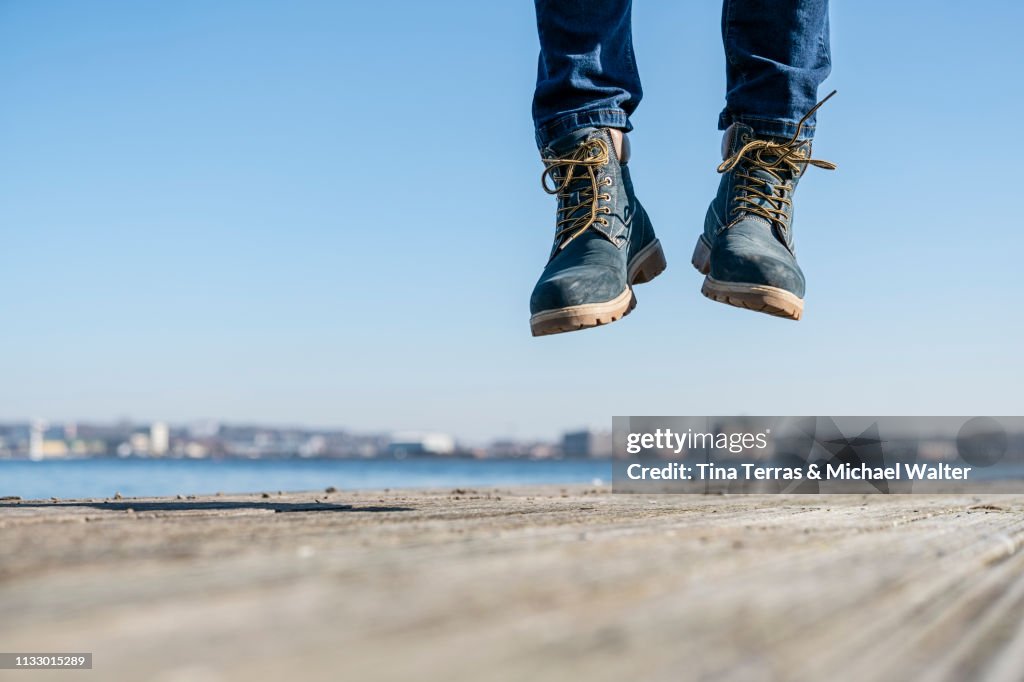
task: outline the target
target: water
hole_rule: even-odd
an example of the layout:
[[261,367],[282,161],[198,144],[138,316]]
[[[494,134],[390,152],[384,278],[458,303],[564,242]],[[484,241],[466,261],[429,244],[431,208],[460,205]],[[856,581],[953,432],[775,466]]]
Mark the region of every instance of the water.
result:
[[[125,496],[166,496],[196,494],[321,490],[329,486],[344,489],[446,488],[605,482],[611,482],[611,462],[598,460],[468,460],[462,459],[348,460],[153,460],[130,458],[122,459],[27,461],[0,460],[0,496],[18,496],[24,499],[67,498],[107,498],[118,492]],[[971,475],[974,480],[1024,480],[1024,463],[980,469]]]
[[0,496],[18,496],[24,499],[58,498],[106,498],[118,492],[125,496],[167,496],[171,495],[316,490],[332,486],[341,489],[440,488],[582,483],[610,482],[611,462],[596,460],[469,460],[462,459],[364,460],[152,460],[130,458],[122,459],[27,461],[0,460]]

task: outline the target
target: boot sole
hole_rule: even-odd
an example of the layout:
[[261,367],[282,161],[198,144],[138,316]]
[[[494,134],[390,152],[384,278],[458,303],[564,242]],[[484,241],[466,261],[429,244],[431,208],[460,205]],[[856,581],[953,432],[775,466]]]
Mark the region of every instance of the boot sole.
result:
[[636,305],[636,298],[632,290],[632,285],[646,283],[654,279],[666,269],[667,263],[659,240],[655,240],[637,254],[627,272],[628,283],[624,291],[610,301],[590,304],[585,304],[540,312],[530,317],[531,332],[534,337],[575,331],[603,325],[619,320],[631,312]]
[[780,288],[759,284],[724,282],[716,280],[710,276],[710,248],[701,236],[699,237],[691,260],[692,265],[705,276],[701,291],[705,297],[718,302],[795,321],[801,319],[804,305],[803,300],[791,292]]

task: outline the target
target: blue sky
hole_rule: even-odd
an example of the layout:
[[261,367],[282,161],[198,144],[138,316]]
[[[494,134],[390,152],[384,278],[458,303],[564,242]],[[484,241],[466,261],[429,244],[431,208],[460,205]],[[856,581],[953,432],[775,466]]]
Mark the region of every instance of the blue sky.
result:
[[537,47],[532,7],[526,2],[59,2],[0,2],[0,419],[221,419],[381,429],[440,429],[472,441],[498,436],[549,436],[578,425],[608,426],[615,414],[1021,414],[1024,410],[1021,355],[1024,233],[1017,205],[1023,95],[1016,75],[1024,58],[1020,3],[856,2],[833,6],[833,99],[821,113],[816,155],[840,164],[838,172],[809,172],[798,193],[796,240],[809,284],[805,316],[798,324],[710,303],[699,294],[701,279],[688,262],[716,176],[724,71],[716,3],[636,1],[633,32],[646,96],[635,117],[633,178],[666,248],[670,269],[638,292],[639,307],[622,322],[595,330],[533,340],[528,333],[528,296],[549,249],[555,206],[541,190],[529,114]]

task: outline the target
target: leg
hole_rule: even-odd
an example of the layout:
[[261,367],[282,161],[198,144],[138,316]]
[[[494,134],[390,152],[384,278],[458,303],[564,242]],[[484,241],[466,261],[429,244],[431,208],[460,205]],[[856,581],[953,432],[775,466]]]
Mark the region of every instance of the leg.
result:
[[[757,135],[791,137],[796,131],[796,123],[816,104],[818,87],[830,73],[831,65],[829,38],[828,0],[725,0],[723,4],[722,31],[727,63],[727,81],[726,106],[720,117],[719,130],[725,130],[733,123],[746,123]],[[815,121],[813,115],[804,126],[801,138],[813,137]]]
[[630,130],[629,116],[640,102],[642,93],[633,50],[631,31],[631,0],[535,0],[539,39],[541,48],[533,110],[538,146],[542,147],[566,134],[585,127],[604,127]]
[[642,98],[632,46],[629,0],[535,0],[541,49],[533,111],[538,145],[546,168],[543,175],[544,188],[557,197],[555,241],[530,299],[531,331],[536,337],[603,325],[621,319],[635,307],[633,285],[650,281],[666,268],[664,254],[645,210],[636,197],[628,166],[629,148],[623,131],[630,129],[629,116]]

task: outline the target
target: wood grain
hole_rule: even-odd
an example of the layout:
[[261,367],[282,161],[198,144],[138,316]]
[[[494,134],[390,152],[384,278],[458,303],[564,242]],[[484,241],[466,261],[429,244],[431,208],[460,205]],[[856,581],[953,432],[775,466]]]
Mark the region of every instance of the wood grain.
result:
[[647,680],[1023,680],[1024,659],[1024,495],[907,496],[711,496],[613,495],[605,488],[547,488],[506,490],[361,493],[304,493],[151,500],[0,502],[0,649],[7,651],[93,651],[93,671],[0,672],[0,679],[151,680]]

